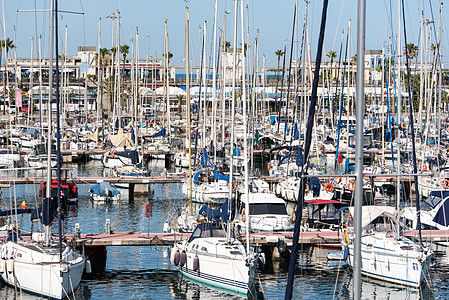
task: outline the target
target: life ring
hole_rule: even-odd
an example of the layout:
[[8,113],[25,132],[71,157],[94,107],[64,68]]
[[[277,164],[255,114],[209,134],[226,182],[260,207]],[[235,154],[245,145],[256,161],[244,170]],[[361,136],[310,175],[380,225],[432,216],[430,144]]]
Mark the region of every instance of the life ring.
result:
[[233,190],[233,193],[236,189],[236,185],[234,181],[232,184],[233,186],[232,192]]
[[305,189],[306,194],[309,190],[309,186],[306,182]]
[[355,182],[356,181],[352,180],[347,184],[347,187],[350,191],[354,191],[355,183]]
[[241,217],[243,222],[246,222],[246,210],[244,207],[242,210]]
[[112,150],[111,153],[111,157],[113,160],[114,156],[114,150]]
[[290,215],[290,219],[291,223],[295,223],[296,219],[296,214],[294,210],[292,210]]
[[425,163],[422,168],[422,171],[426,171],[427,170],[427,166]]
[[270,163],[268,163],[267,166],[267,170],[270,170]]
[[449,187],[449,181],[448,179],[444,179],[443,181],[442,179],[441,185],[444,189],[448,189]]
[[325,187],[324,188],[326,191],[331,192],[333,191],[333,187],[334,188],[332,183],[326,183]]

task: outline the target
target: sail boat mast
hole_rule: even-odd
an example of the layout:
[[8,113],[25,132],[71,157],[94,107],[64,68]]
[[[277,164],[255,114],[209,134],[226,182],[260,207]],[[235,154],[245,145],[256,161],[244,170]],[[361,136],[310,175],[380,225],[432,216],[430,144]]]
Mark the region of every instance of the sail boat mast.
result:
[[364,92],[365,48],[365,34],[366,0],[358,0],[357,34],[357,78],[356,97],[357,101],[356,110],[356,118],[359,122],[356,122],[356,144],[355,167],[356,181],[355,196],[354,231],[355,235],[354,252],[354,280],[353,284],[354,290],[353,299],[360,299],[361,295],[361,245],[362,223],[362,211],[363,189],[363,131],[364,109]]
[[191,135],[190,112],[190,64],[189,59],[190,61],[189,54],[189,21],[188,8],[186,5],[185,9],[186,17],[186,72],[186,108],[187,116],[186,114],[187,130],[188,149],[189,169],[189,205],[190,213],[192,213],[192,164],[191,159],[192,155],[191,142]]

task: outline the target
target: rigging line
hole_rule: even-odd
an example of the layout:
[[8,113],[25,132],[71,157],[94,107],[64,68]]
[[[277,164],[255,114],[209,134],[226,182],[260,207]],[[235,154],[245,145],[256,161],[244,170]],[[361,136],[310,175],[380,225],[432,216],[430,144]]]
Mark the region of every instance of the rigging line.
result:
[[85,16],[84,9],[82,4],[82,0],[80,0],[80,4],[83,17],[83,41],[85,46],[86,44],[86,36],[85,21]]
[[[415,145],[415,141],[413,111],[413,102],[411,97],[410,78],[410,70],[408,53],[407,42],[407,33],[405,25],[406,25],[404,6],[404,0],[402,0],[402,13],[403,23],[404,39],[406,55],[407,81],[407,86],[409,97],[409,120],[411,128],[412,153],[413,160],[413,172],[416,174],[417,170],[416,152]],[[418,230],[419,242],[421,246],[423,245],[422,240],[421,229],[420,206],[420,202],[418,186],[418,177],[414,174],[415,195],[416,199],[415,200],[416,204],[417,216],[417,226]]]
[[[300,173],[301,175],[306,174],[308,165],[307,163],[312,137],[312,129],[314,122],[317,100],[317,91],[319,80],[319,76],[320,68],[323,52],[324,35],[325,31],[327,14],[328,0],[324,0],[323,3],[319,36],[316,55],[316,66],[314,72],[311,97],[310,101],[308,118],[307,123],[307,127],[304,144],[305,146],[303,160]],[[292,298],[294,277],[294,272],[298,250],[298,243],[300,231],[305,188],[305,182],[303,177],[300,182],[298,202],[296,209],[296,217],[293,238],[293,242],[289,264],[288,278],[286,287],[285,296],[287,300]]]
[[[39,35],[38,37],[37,26],[37,11],[36,0],[34,0],[34,15],[35,31],[35,40],[38,41]],[[36,52],[38,58],[39,56],[39,47],[36,47]]]
[[336,28],[336,33],[335,31],[334,39],[331,50],[334,49],[336,41],[336,37],[339,32],[342,32],[338,29],[340,28],[340,23],[341,19],[344,6],[344,2],[346,1],[342,0],[344,1],[342,2],[339,16]]

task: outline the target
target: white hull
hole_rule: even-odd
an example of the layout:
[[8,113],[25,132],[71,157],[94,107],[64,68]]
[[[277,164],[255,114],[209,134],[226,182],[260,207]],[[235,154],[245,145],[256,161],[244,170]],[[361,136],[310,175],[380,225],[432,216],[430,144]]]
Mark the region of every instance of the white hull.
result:
[[59,262],[59,251],[55,248],[41,252],[41,247],[30,244],[25,244],[8,242],[2,246],[1,277],[8,285],[16,286],[20,289],[43,296],[59,299],[65,298],[76,290],[80,283],[85,265],[85,261],[80,255],[75,253],[68,247],[66,248],[67,252],[63,256],[63,262]]
[[[225,238],[203,238],[194,240],[190,243],[185,242],[181,245],[175,246],[171,251],[186,251],[187,260],[184,266],[179,268],[183,275],[197,281],[238,293],[246,294],[253,288],[253,281],[257,260],[253,259],[248,265],[244,256],[245,250],[241,243],[235,242],[233,245],[225,243]],[[193,270],[194,260],[195,256],[198,256],[199,266],[198,270]],[[231,252],[238,254],[229,254]]]
[[[428,275],[431,260],[431,256],[419,250],[418,246],[409,240],[397,240],[393,238],[378,238],[378,234],[362,237],[362,255],[361,273],[366,276],[389,282],[412,287],[418,288]],[[348,262],[353,269],[354,259],[353,244],[349,245]],[[411,250],[405,250],[407,246]]]

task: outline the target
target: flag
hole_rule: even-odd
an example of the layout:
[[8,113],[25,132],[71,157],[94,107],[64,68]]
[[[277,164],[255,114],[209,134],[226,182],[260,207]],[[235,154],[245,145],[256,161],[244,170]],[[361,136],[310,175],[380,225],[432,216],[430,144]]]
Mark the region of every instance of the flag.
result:
[[20,206],[20,208],[24,209],[22,210],[26,209],[26,203],[27,202],[23,201]]

